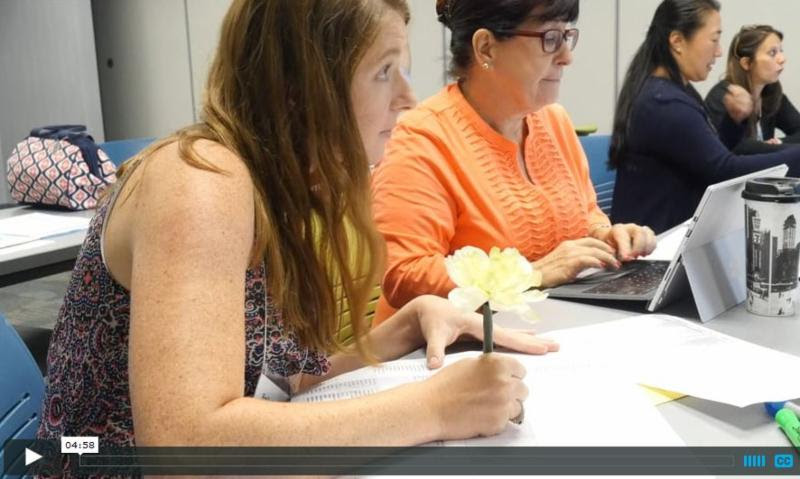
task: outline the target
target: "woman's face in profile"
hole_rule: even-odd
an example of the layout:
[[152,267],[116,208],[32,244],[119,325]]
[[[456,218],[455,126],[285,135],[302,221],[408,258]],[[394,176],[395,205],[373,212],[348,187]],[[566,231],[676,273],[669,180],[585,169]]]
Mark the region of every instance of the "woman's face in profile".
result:
[[759,46],[751,62],[751,69],[750,73],[752,83],[764,85],[771,84],[777,82],[784,67],[785,59],[781,38],[776,34],[770,33]]
[[[542,38],[518,35],[497,43],[497,59],[493,66],[498,80],[502,84],[500,88],[504,93],[497,98],[505,98],[515,103],[516,109],[530,113],[538,110],[547,105],[557,101],[564,70],[572,62],[573,56],[568,43],[562,43],[553,51],[545,51],[545,43]],[[563,32],[572,26],[566,22],[554,21],[543,23],[533,19],[528,19],[519,26],[520,30],[542,33],[549,30]]]
[[712,10],[705,14],[705,20],[703,24],[689,39],[685,39],[680,45],[674,46],[676,59],[683,76],[687,81],[702,81],[706,79],[711,71],[717,58],[723,54],[720,44],[721,28],[721,17],[718,11]]
[[371,166],[377,164],[383,155],[385,145],[389,138],[400,113],[413,107],[416,101],[409,83],[408,70],[410,60],[408,48],[407,26],[399,13],[391,9],[387,8],[382,20],[375,40],[369,47],[356,69],[351,89],[351,99],[359,130]]

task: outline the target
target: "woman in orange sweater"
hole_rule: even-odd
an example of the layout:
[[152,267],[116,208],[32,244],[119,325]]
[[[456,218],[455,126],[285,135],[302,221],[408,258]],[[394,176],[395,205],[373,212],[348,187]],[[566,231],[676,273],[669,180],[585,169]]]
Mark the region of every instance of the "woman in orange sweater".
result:
[[454,287],[445,270],[444,257],[467,244],[489,251],[492,246],[516,248],[542,272],[544,288],[573,280],[579,272],[589,267],[618,268],[621,263],[652,252],[656,241],[652,230],[632,224],[611,225],[607,216],[599,209],[589,175],[588,163],[566,111],[555,103],[564,67],[570,65],[579,30],[569,27],[578,17],[578,0],[514,0],[494,3],[483,0],[438,0],[439,20],[451,29],[452,72],[458,80],[404,115],[392,134],[384,159],[373,176],[374,212],[378,228],[387,240],[388,258],[376,323],[386,318],[394,310],[422,293],[445,296]]

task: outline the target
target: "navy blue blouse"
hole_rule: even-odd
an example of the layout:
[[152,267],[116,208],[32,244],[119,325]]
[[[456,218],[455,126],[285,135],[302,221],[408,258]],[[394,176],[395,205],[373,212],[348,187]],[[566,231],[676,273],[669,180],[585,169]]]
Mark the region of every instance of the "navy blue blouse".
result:
[[780,164],[789,165],[789,176],[800,176],[800,146],[794,146],[772,153],[748,155],[734,155],[722,142],[710,122],[703,104],[682,86],[668,79],[650,76],[634,102],[630,123],[628,145],[617,170],[611,217],[613,222],[634,223],[651,227],[657,234],[689,219],[708,185]]

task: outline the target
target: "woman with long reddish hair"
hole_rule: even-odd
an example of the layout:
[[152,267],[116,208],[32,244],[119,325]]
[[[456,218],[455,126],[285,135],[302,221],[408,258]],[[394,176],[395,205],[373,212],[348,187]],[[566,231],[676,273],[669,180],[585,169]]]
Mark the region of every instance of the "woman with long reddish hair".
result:
[[[289,404],[281,401],[326,379],[373,362],[394,359],[426,344],[429,368],[441,367],[445,346],[462,337],[482,338],[480,317],[460,313],[445,300],[426,296],[408,305],[383,326],[368,332],[363,319],[367,298],[381,267],[383,246],[370,217],[369,164],[377,161],[398,114],[415,102],[406,79],[408,8],[404,0],[235,0],[224,19],[219,46],[209,75],[202,121],[167,137],[125,164],[116,188],[96,213],[76,265],[49,349],[47,389],[39,437],[99,435],[101,447],[170,446],[411,445],[435,440],[495,434],[519,413],[528,392],[522,381],[525,371],[518,361],[496,354],[447,366],[428,380],[356,399],[323,403]],[[554,343],[499,328],[495,342],[524,352],[542,353],[555,349]],[[335,340],[341,314],[340,299],[348,303],[357,342],[353,349]]]

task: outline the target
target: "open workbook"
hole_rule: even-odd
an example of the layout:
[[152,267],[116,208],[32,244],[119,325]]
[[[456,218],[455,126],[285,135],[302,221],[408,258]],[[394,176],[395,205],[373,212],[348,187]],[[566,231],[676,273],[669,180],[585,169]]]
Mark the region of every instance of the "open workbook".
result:
[[[525,403],[525,421],[520,425],[509,423],[503,433],[492,437],[435,443],[440,445],[505,446],[584,446],[643,445],[662,446],[683,445],[683,443],[648,400],[641,389],[629,382],[617,382],[612,378],[601,379],[592,376],[580,365],[561,364],[553,367],[537,368],[532,360],[536,357],[514,354],[518,359],[524,362],[528,370],[525,381],[531,392]],[[425,379],[436,372],[427,369],[425,358],[396,360],[379,367],[368,367],[342,375],[292,398],[292,402],[312,402],[353,398],[382,391],[406,383]],[[467,352],[446,356],[445,366],[466,357],[475,356],[481,352]]]
[[[695,323],[666,315],[644,315],[588,326],[551,332],[545,335],[560,342],[561,351],[541,356],[513,354],[528,369],[525,381],[531,393],[525,404],[525,421],[519,426],[509,423],[504,432],[494,437],[438,443],[444,445],[500,446],[679,446],[684,444],[663,417],[640,385],[648,385],[739,406],[765,401],[784,400],[800,397],[800,382],[779,381],[768,372],[800,370],[800,358],[749,343],[711,330]],[[354,398],[392,388],[408,382],[424,380],[438,371],[427,370],[425,358],[394,360],[377,367],[367,367],[336,377],[292,398],[292,402],[312,402]],[[481,353],[476,351],[446,356],[445,365]],[[739,373],[760,370],[760,375],[742,384]]]

